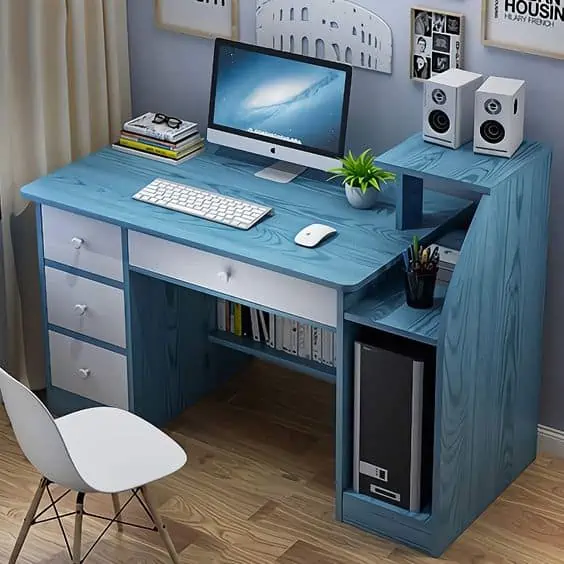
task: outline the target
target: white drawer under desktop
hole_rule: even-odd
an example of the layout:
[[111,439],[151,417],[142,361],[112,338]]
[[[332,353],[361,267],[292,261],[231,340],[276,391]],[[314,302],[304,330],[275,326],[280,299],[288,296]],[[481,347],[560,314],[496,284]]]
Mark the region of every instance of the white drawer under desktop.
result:
[[49,267],[45,267],[45,275],[48,319],[50,323],[99,340],[124,348],[126,344],[124,295],[123,290]]
[[50,331],[49,340],[51,381],[52,385],[65,390],[105,405],[128,409],[127,358],[123,355]]
[[129,265],[203,288],[222,293],[235,299],[239,299],[329,326],[336,327],[337,315],[337,291],[333,289],[245,263],[133,231],[129,231]]
[[42,206],[43,237],[44,251],[45,258],[112,279],[123,282],[123,269],[121,239],[121,229],[117,226],[47,206]]

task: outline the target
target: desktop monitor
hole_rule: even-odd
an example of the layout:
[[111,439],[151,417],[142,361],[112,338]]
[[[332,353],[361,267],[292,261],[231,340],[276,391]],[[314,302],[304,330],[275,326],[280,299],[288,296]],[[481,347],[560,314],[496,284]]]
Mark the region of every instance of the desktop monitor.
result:
[[280,182],[288,182],[308,167],[325,170],[339,165],[339,158],[344,155],[344,150],[352,71],[349,65],[222,39],[216,39],[215,46],[207,137],[210,142],[276,158],[280,161],[256,174]]

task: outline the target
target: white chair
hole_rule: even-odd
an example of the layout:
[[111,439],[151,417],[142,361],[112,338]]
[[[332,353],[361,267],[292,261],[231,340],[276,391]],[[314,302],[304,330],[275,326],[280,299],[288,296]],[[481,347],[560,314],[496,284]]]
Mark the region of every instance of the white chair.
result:
[[[133,498],[137,499],[153,522],[153,530],[158,531],[174,563],[178,563],[178,556],[146,485],[179,470],[188,461],[185,452],[178,444],[158,429],[130,412],[110,407],[90,408],[54,419],[40,400],[27,388],[0,368],[0,386],[6,409],[19,445],[30,462],[43,475],[23,523],[8,564],[15,564],[31,526],[43,521],[38,518],[53,506],[60,525],[68,551],[73,563],[82,563],[113,522],[121,530],[123,524],[140,526],[118,520],[122,511]],[[84,508],[85,494],[95,492],[112,494],[115,517],[107,518],[87,513]],[[100,536],[82,557],[81,537],[83,515],[106,519],[109,523]],[[59,515],[56,504],[63,496],[55,500],[49,488],[52,483],[77,492],[75,512]],[[60,518],[75,514],[74,540],[72,550],[61,523]],[[46,490],[52,503],[37,515],[37,509]],[[120,508],[118,493],[131,489],[129,500]]]

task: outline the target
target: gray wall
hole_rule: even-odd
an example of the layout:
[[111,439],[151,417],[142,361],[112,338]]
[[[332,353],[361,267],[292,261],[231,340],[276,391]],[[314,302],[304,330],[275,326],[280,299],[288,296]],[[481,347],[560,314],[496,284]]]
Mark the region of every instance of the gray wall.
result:
[[[564,182],[564,62],[484,47],[480,43],[480,0],[429,0],[422,5],[466,13],[467,18],[465,68],[486,74],[526,79],[528,86],[526,136],[551,144],[555,153],[551,210],[551,240],[545,338],[545,364],[541,416],[541,423],[564,430],[564,366],[560,352],[560,330],[563,326],[564,298],[564,253],[560,252],[564,245],[564,192],[559,189]],[[132,89],[134,114],[156,110],[198,121],[203,127],[206,123],[212,59],[212,41],[154,28],[153,0],[128,0]],[[348,132],[348,146],[355,151],[370,146],[378,153],[399,142],[407,136],[420,130],[421,112],[421,85],[408,79],[409,9],[414,3],[403,0],[357,0],[361,4],[378,12],[392,27],[394,38],[393,75],[387,75],[355,69]],[[255,0],[240,0],[241,18],[241,41],[254,41]]]

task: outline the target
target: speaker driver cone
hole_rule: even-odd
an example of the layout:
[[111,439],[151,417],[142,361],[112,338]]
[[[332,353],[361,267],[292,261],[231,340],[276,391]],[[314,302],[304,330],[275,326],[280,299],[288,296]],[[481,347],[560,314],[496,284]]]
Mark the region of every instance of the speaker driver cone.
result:
[[482,138],[487,142],[491,144],[498,144],[502,142],[505,138],[505,130],[502,124],[497,121],[493,120],[489,120],[482,123],[480,129],[480,133]]
[[441,134],[445,134],[450,128],[450,120],[448,116],[444,111],[440,110],[433,110],[429,115],[428,121],[431,129],[437,133]]

